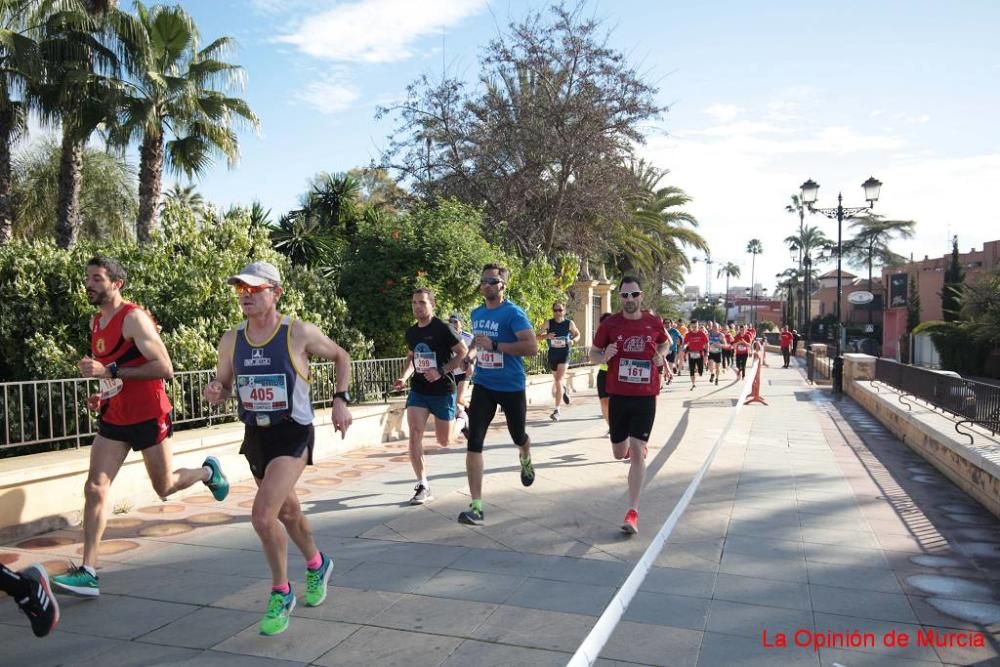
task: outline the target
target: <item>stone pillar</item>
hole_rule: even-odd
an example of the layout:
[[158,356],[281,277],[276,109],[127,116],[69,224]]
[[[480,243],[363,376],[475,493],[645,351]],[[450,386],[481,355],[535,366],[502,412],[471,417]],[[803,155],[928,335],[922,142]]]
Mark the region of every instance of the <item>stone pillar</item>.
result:
[[874,379],[876,370],[876,357],[870,355],[858,353],[847,353],[843,355],[844,359],[844,384]]
[[599,282],[587,279],[582,279],[582,275],[569,290],[569,302],[567,306],[567,317],[573,320],[581,334],[581,344],[588,344],[593,337],[594,331],[591,324],[594,320],[592,302],[593,304],[594,289]]

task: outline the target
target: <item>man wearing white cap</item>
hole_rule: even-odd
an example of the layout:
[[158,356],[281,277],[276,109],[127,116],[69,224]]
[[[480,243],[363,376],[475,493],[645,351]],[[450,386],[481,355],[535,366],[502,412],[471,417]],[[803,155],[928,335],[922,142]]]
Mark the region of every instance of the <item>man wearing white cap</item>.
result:
[[333,427],[345,435],[352,420],[349,409],[350,356],[313,324],[280,315],[276,306],[283,292],[279,270],[268,262],[253,262],[227,281],[235,290],[246,321],[223,335],[219,345],[216,377],[205,387],[205,399],[215,406],[237,393],[239,419],[245,423],[245,436],[240,452],[246,457],[258,486],[250,519],[260,539],[272,574],[272,588],[268,607],[259,627],[262,635],[276,635],[287,629],[296,600],[287,576],[287,541],[290,536],[307,561],[305,605],[316,606],[324,601],[334,562],[318,549],[294,489],[307,463],[311,465],[314,440],[312,403],[310,397],[309,356],[315,356],[335,362],[336,391],[333,395]]

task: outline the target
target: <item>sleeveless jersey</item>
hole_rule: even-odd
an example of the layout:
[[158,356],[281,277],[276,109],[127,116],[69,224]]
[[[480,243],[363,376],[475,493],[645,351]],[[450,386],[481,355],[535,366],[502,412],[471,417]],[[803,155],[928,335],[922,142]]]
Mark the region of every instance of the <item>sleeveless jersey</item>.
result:
[[548,319],[547,332],[554,334],[556,338],[548,340],[548,351],[550,356],[558,356],[567,354],[570,343],[570,320],[565,319],[560,324],[553,319]]
[[245,321],[238,326],[233,354],[233,365],[239,417],[244,423],[264,426],[273,425],[290,420],[302,425],[310,425],[313,420],[313,413],[308,375],[299,370],[292,359],[291,332],[292,320],[284,315],[276,329],[266,341],[255,345],[249,339]]
[[[124,426],[131,425],[159,418],[172,410],[162,379],[100,379],[100,407],[101,419],[106,423]],[[91,350],[93,358],[106,366],[114,362],[121,368],[138,367],[149,361],[141,353],[133,340],[126,340],[122,333],[123,322],[128,313],[139,308],[136,304],[125,302],[104,328],[100,327],[100,313],[92,321]]]

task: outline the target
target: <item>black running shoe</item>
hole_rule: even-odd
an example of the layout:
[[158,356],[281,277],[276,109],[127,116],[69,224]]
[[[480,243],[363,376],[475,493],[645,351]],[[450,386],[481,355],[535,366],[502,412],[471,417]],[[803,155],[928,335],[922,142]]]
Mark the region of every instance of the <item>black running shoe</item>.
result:
[[59,619],[59,609],[57,600],[51,590],[47,573],[44,568],[38,565],[31,565],[17,573],[29,584],[29,593],[25,598],[16,600],[19,607],[29,618],[33,632],[36,637],[43,637],[47,635],[57,626]]
[[564,387],[562,399],[563,397],[563,402],[568,405],[571,403],[571,399],[567,389],[566,390]]
[[470,504],[469,508],[458,515],[458,522],[462,524],[476,526],[482,526],[484,523],[484,514],[482,510],[477,510]]

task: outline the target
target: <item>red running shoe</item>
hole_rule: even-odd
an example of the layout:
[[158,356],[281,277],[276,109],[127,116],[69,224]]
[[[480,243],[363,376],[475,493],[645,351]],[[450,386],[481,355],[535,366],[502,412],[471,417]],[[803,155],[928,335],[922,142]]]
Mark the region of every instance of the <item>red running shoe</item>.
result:
[[633,509],[629,509],[626,513],[622,527],[622,531],[627,534],[633,535],[638,533],[638,515],[637,511]]

